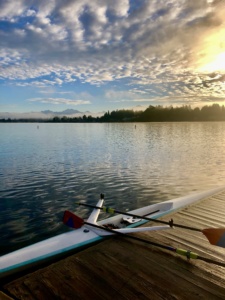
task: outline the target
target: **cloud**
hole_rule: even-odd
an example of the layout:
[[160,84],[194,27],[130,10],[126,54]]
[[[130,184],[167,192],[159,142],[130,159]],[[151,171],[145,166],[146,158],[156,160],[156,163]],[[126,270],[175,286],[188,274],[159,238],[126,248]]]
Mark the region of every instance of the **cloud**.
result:
[[22,0],[19,0],[15,2],[16,3],[9,1],[1,1],[0,4],[0,18],[4,20],[9,20],[13,21],[13,18],[17,17],[23,14],[26,9],[27,4],[26,3],[26,2]]
[[[225,65],[223,70],[213,69],[215,63],[211,65],[212,70],[205,70],[203,66],[209,66],[209,62],[214,61],[220,52],[225,52],[225,45],[223,39],[225,32],[225,24],[224,19],[225,7],[221,1],[189,0],[179,1],[175,0],[165,1],[156,0],[139,2],[124,0],[80,0],[76,1],[68,0],[62,1],[58,0],[38,1],[19,0],[14,3],[10,0],[0,1],[0,22],[4,22],[4,30],[0,30],[0,79],[24,87],[31,86],[39,88],[57,86],[61,86],[65,83],[77,83],[78,81],[99,87],[106,83],[115,82],[116,85],[130,86],[136,88],[127,92],[117,90],[117,100],[111,89],[105,95],[108,100],[110,95],[115,100],[151,101],[155,95],[162,97],[175,97],[184,94],[188,96],[183,98],[190,102],[189,97],[196,97],[201,101],[201,96],[217,99],[223,97]],[[70,100],[58,98],[40,98],[31,101],[45,101],[53,103],[77,103]],[[209,78],[211,73],[215,73],[215,77]],[[141,98],[140,94],[147,96]]]
[[27,101],[32,102],[46,103],[51,104],[60,105],[58,104],[73,105],[83,105],[90,104],[90,101],[88,100],[75,100],[63,98],[49,98],[45,97],[47,98],[32,98],[27,100]]

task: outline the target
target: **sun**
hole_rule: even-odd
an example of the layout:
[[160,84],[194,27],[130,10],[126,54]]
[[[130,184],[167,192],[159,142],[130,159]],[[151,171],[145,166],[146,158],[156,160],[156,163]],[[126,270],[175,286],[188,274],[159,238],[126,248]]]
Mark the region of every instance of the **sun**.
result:
[[211,57],[212,60],[210,62],[203,64],[200,68],[199,66],[199,71],[206,72],[212,72],[221,71],[225,71],[225,52],[223,52],[218,54],[213,58]]
[[209,73],[216,72],[225,72],[225,26],[223,26],[217,30],[213,29],[206,32],[199,40],[194,51],[195,55],[194,56],[194,67],[197,72]]

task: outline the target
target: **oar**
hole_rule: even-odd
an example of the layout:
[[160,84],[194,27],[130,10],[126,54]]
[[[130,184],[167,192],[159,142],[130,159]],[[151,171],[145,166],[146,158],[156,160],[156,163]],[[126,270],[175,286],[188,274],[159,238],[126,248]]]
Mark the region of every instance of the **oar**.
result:
[[[77,202],[75,204],[88,207],[94,208],[98,208],[108,213],[117,213],[130,216],[135,218],[144,219],[150,221],[166,224],[172,227],[174,226],[179,228],[186,229],[194,231],[203,233],[206,237],[209,240],[210,244],[218,246],[225,248],[225,227],[219,228],[209,228],[201,230],[201,229],[196,228],[174,223],[172,218],[169,222],[168,222],[160,220],[134,214],[117,210],[113,208],[107,207],[98,207],[93,205]],[[151,213],[147,214],[150,215]]]
[[225,228],[205,228],[207,229],[203,229],[202,232],[207,238],[212,245],[214,245],[225,248]]
[[197,259],[218,265],[224,267],[225,267],[225,263],[219,261],[215,261],[211,259],[204,257],[201,256],[196,253],[190,251],[161,244],[140,238],[135,236],[131,236],[121,232],[94,224],[86,221],[69,211],[65,211],[63,218],[63,220],[64,224],[72,228],[78,229],[85,225],[91,226],[112,233],[110,234],[115,234],[123,237],[131,239],[151,245],[160,248],[177,253],[179,255],[186,256],[188,260],[189,259]]

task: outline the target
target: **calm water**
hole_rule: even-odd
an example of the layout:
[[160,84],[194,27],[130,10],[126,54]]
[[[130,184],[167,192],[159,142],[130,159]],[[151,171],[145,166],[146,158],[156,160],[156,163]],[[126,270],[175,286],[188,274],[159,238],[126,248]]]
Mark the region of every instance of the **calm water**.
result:
[[225,183],[225,123],[143,123],[133,124],[127,123],[103,124],[0,124],[0,255],[2,254],[68,230],[61,222],[62,216],[65,209],[71,210],[83,217],[87,217],[90,211],[83,207],[76,207],[75,202],[81,200],[94,205],[98,199],[101,192],[105,194],[106,204],[121,210],[137,208],[152,203],[159,202],[194,192],[208,189]]

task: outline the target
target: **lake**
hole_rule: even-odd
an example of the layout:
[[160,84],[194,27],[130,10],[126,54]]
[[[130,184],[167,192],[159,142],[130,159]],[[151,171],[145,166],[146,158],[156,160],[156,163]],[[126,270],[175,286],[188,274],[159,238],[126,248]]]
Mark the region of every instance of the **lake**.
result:
[[[94,124],[10,123],[0,123],[0,130],[0,255],[69,230],[62,223],[63,212],[67,209],[72,210],[82,217],[87,217],[90,212],[87,208],[76,206],[75,202],[80,201],[96,205],[100,193],[105,193],[105,204],[120,210],[134,209],[152,203],[159,202],[222,185],[225,183],[225,122],[205,123],[197,122],[195,123],[113,123]],[[101,218],[106,217],[102,213]]]

